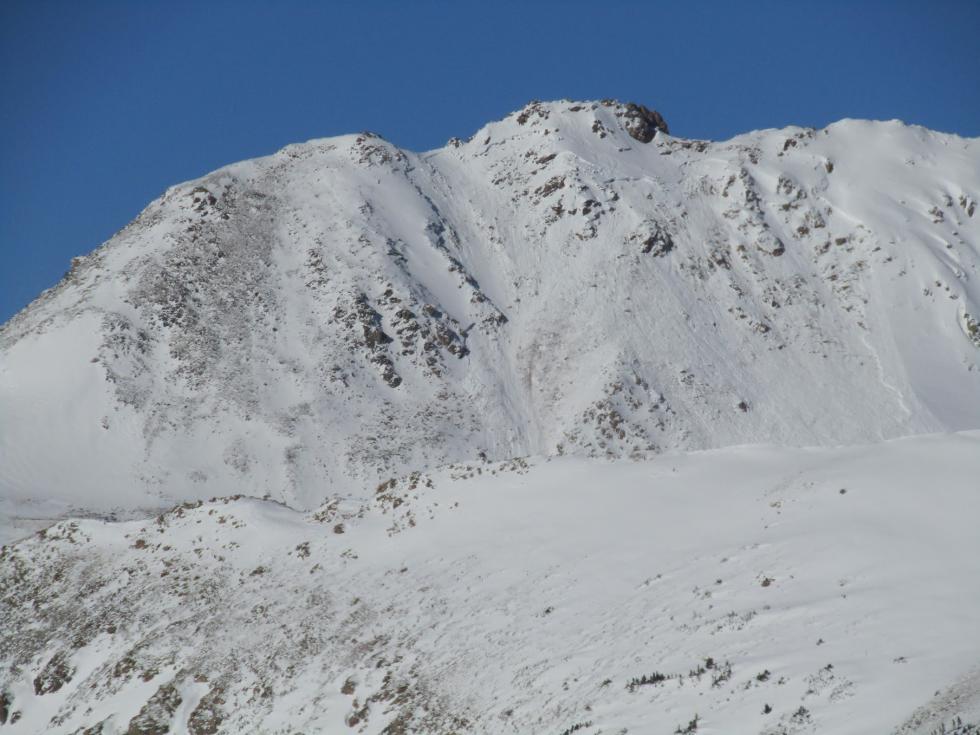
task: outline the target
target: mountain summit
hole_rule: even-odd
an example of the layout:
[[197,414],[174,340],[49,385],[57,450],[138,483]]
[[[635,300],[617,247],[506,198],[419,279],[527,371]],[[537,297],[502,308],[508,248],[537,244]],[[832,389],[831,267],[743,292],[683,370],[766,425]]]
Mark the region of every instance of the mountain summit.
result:
[[269,157],[238,163],[169,190],[101,248],[75,260],[65,278],[0,329],[0,495],[96,508],[134,508],[237,492],[311,509],[339,488],[354,492],[395,475],[459,461],[491,461],[526,455],[574,455],[619,458],[748,443],[838,445],[920,433],[980,427],[980,215],[980,142],[893,122],[841,121],[821,130],[793,128],[752,132],[721,143],[672,137],[660,114],[634,103],[538,101],[438,150],[413,154],[367,132],[292,145]]
[[980,143],[892,122],[843,121],[822,129],[767,130],[716,143],[672,137],[661,115],[637,104],[538,101],[439,150],[413,154],[369,133],[308,142],[173,188],[0,330],[0,730],[21,735],[205,735],[331,733],[366,735],[584,735],[658,733],[973,735],[980,732],[978,476],[980,472]]

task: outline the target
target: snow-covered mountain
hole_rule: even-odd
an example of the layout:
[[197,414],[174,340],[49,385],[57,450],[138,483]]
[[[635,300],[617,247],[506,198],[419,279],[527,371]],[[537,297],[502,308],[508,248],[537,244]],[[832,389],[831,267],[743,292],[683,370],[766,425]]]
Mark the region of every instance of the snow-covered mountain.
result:
[[641,458],[667,451],[760,442],[794,445],[839,445],[917,433],[980,428],[980,213],[980,142],[893,122],[842,121],[823,129],[766,130],[719,143],[671,137],[661,116],[635,104],[564,102],[536,103],[439,150],[416,155],[367,133],[291,145],[273,156],[233,165],[168,191],[106,245],[75,261],[68,275],[0,330],[0,497],[96,508],[130,508],[241,492],[311,509],[332,493],[372,487],[386,477],[460,461],[546,455]]
[[170,189],[109,242],[73,264],[65,279],[0,328],[0,715],[0,733],[99,735],[356,733],[360,735],[730,735],[978,735],[980,731],[980,212],[980,142],[892,122],[843,121],[822,129],[766,130],[718,143],[672,137],[662,116],[634,103],[537,102],[439,150],[412,154],[368,133],[308,142]]

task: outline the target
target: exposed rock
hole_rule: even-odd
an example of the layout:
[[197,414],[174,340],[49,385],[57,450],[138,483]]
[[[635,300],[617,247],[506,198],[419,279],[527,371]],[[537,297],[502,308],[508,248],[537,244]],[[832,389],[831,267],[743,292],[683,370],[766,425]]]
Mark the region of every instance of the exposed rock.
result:
[[658,225],[651,234],[642,240],[642,247],[641,252],[645,254],[649,253],[655,256],[662,257],[666,255],[674,249],[674,242],[669,232],[665,229]]
[[188,720],[188,730],[191,735],[215,735],[218,731],[225,716],[223,708],[224,702],[223,695],[224,691],[222,687],[216,686],[205,695],[191,713]]
[[182,699],[175,686],[171,683],[161,686],[156,692],[146,703],[139,712],[130,722],[125,735],[165,735],[171,731],[170,724],[174,714],[181,703]]
[[630,136],[643,143],[648,143],[652,141],[657,132],[670,133],[666,122],[659,112],[631,102],[624,106],[623,116],[625,121],[625,127]]
[[33,683],[35,694],[40,695],[52,693],[61,689],[63,685],[70,681],[75,670],[68,660],[68,656],[63,652],[59,652],[51,658],[40,673],[34,678]]

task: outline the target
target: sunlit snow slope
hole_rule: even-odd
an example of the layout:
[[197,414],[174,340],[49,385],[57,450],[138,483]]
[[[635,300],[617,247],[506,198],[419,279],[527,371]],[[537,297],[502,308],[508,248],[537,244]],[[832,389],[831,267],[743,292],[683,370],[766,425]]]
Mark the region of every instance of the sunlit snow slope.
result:
[[975,734],[980,717],[980,533],[980,432],[971,432],[840,449],[732,448],[633,462],[572,458],[459,465],[386,482],[368,501],[361,494],[332,498],[314,513],[300,513],[273,502],[245,498],[186,504],[153,520],[110,523],[99,520],[64,521],[0,553],[0,733],[137,735],[262,733],[603,735],[694,733],[698,735],[884,735]]
[[314,141],[174,187],[0,330],[0,499],[120,510],[240,492],[312,509],[331,493],[367,487],[391,475],[457,461],[539,455],[647,458],[666,451],[760,442],[834,446],[911,434],[980,428],[980,213],[980,142],[892,122],[842,121],[822,130],[793,128],[750,133],[722,143],[668,136],[659,117],[630,104],[565,102],[535,103],[435,152],[412,154],[368,133]]

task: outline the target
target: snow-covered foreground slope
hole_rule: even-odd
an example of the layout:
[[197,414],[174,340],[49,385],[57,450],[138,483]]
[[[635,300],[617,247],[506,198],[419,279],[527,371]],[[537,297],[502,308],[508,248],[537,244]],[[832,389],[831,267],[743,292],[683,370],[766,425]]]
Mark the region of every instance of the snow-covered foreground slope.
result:
[[313,513],[296,512],[273,502],[242,498],[188,504],[148,522],[63,521],[37,536],[4,549],[0,558],[0,717],[3,733],[542,733],[675,733],[772,733],[933,733],[959,716],[967,723],[980,720],[980,495],[980,433],[969,432],[842,449],[731,448],[631,462],[575,458],[461,465],[384,483],[370,500],[340,496]]
[[452,462],[534,455],[648,457],[664,451],[756,443],[836,445],[928,432],[980,428],[980,214],[980,142],[892,122],[842,121],[822,130],[793,128],[750,133],[723,143],[671,138],[655,115],[619,103],[536,103],[440,150],[415,155],[368,134],[313,141],[173,187],[102,248],[76,261],[65,280],[0,329],[0,497],[21,516],[39,511],[23,500],[107,511],[243,492],[313,509],[329,495],[371,486],[384,477]]

